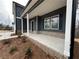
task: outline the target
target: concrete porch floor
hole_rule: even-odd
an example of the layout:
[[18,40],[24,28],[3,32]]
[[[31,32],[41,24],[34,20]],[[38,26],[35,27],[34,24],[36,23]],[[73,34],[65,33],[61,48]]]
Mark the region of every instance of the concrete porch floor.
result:
[[[48,54],[53,55],[51,56],[56,56],[60,59],[63,59],[64,51],[64,40],[66,39],[62,39],[51,36],[40,34],[34,34],[30,33],[28,37],[31,38],[30,40],[37,45]],[[25,36],[27,36],[27,33],[24,33]]]

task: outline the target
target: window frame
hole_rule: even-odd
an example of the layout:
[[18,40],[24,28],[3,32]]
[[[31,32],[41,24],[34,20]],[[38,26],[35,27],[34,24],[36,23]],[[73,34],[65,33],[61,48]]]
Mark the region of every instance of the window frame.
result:
[[59,30],[59,18],[60,20],[59,14],[57,15],[51,16],[51,21],[52,19],[53,18],[58,17],[58,28],[52,28],[52,24],[50,25],[52,30]]
[[[59,30],[59,18],[60,20],[59,14],[55,15],[50,17],[44,18],[44,30]],[[52,26],[51,22],[52,18],[56,18],[54,17],[58,17],[58,28],[52,28]],[[50,23],[49,28],[46,28],[45,25],[45,20],[48,20],[49,18],[49,25]]]
[[[49,30],[50,28],[50,20],[51,18],[49,16],[48,18],[44,18],[44,28],[45,30]],[[45,20],[49,20],[49,28],[46,28],[45,25]]]

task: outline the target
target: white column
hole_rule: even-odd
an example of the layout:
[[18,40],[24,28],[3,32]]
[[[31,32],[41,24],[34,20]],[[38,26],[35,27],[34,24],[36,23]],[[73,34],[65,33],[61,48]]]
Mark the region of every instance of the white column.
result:
[[29,34],[29,14],[27,14],[27,37]]
[[21,32],[23,35],[23,19],[20,17],[16,17],[16,18],[21,20]]
[[21,19],[21,29],[23,35],[23,19]]
[[14,26],[13,24],[14,28],[14,33],[16,33],[16,21],[14,19]]
[[71,28],[72,16],[72,8],[73,0],[67,0],[67,4],[66,15],[66,24],[65,37],[65,46],[64,51],[64,55],[69,56],[70,56],[70,46],[71,40],[70,42],[71,38]]
[[14,32],[16,35],[16,17],[14,15]]

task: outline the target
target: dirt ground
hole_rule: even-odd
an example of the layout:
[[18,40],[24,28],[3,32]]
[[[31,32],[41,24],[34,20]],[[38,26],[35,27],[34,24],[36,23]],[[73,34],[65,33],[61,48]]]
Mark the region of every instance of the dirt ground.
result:
[[[20,38],[15,38],[7,39],[0,41],[0,59],[57,59],[55,58],[54,58],[51,56],[47,54],[37,46],[30,41],[29,42],[29,38],[22,37]],[[26,50],[28,51],[29,47],[31,52],[27,53]],[[25,41],[25,39],[26,39],[26,40]],[[16,47],[16,48],[15,49],[15,47]]]
[[75,38],[74,45],[74,54],[73,59],[79,59],[79,38],[77,38],[76,40]]

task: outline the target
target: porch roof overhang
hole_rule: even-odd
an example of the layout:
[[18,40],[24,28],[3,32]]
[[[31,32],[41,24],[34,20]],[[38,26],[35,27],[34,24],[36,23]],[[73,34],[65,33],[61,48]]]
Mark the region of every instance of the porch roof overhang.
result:
[[66,6],[66,0],[32,0],[24,11],[22,15],[20,16],[26,18],[26,14],[29,13],[29,18],[32,18],[36,16],[40,16],[55,10],[60,8]]
[[37,6],[43,1],[45,0],[29,0],[26,6],[22,15],[21,16],[21,17],[25,16],[25,14],[29,13]]

